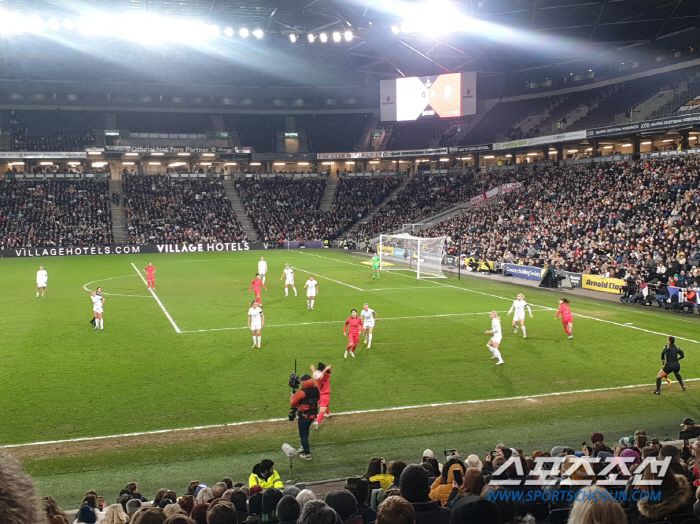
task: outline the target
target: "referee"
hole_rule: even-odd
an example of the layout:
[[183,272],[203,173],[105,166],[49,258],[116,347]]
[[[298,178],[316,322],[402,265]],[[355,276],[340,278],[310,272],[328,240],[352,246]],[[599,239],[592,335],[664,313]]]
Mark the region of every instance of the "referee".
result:
[[680,360],[684,358],[684,354],[682,350],[675,345],[675,337],[669,335],[668,344],[662,349],[661,359],[663,366],[656,378],[656,390],[652,392],[657,395],[660,395],[661,381],[667,377],[669,373],[673,373],[684,392],[686,390],[680,372]]

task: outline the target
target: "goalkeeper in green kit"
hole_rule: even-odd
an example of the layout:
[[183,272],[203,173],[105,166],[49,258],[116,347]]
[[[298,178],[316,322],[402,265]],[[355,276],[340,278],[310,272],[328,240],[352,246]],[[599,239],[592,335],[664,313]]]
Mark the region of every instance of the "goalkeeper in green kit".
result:
[[373,272],[372,279],[374,280],[376,274],[376,279],[379,279],[380,273],[380,257],[376,254],[371,258],[371,263]]

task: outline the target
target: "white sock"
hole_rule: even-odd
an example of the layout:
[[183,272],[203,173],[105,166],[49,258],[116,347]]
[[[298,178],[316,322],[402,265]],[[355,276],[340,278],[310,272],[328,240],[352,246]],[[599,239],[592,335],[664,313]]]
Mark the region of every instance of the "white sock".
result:
[[103,319],[98,319],[99,321],[100,329],[104,329],[104,323]]
[[522,326],[522,330],[523,336],[526,336],[526,327],[524,326]]
[[37,291],[36,297],[39,297],[39,291]]
[[293,287],[294,293],[296,297],[297,295],[297,291],[295,287]]
[[311,302],[308,298],[307,300],[307,308],[310,308],[311,306]]
[[503,360],[501,356],[500,351],[497,349],[493,349],[493,355],[500,361],[502,361]]
[[262,277],[262,282],[264,286],[266,278],[266,277],[264,274]]
[[316,301],[312,299],[310,302],[310,307],[313,308],[314,306],[314,302]]
[[258,337],[258,346],[261,346],[261,342],[262,338],[260,334]]
[[285,296],[288,296],[288,289],[289,288],[285,287]]
[[494,357],[495,355],[494,348],[492,346],[488,345],[486,345],[487,349],[491,352]]
[[368,339],[368,347],[370,347],[372,342],[372,339],[373,335],[371,334],[369,334]]
[[253,341],[254,345],[257,345],[257,337],[255,336],[251,337],[253,338]]
[[517,332],[518,328],[517,324],[513,326],[515,331]]

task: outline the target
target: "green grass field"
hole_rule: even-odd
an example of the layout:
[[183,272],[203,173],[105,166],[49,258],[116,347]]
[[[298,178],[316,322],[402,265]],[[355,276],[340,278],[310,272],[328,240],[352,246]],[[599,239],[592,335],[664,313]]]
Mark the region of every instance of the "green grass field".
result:
[[[335,417],[310,439],[315,461],[296,465],[295,480],[308,481],[363,473],[370,455],[416,461],[426,446],[438,452],[451,447],[482,454],[500,440],[529,451],[563,443],[578,444],[596,430],[616,439],[643,426],[650,434],[675,437],[681,418],[696,415],[700,383],[691,381],[685,395],[675,383],[659,398],[650,394],[651,387],[587,391],[653,383],[666,333],[676,335],[688,358],[683,363],[684,379],[696,379],[700,318],[572,296],[576,339],[568,340],[555,316],[557,293],[469,277],[419,281],[406,272],[386,272],[374,283],[366,259],[339,251],[305,251],[178,254],[1,260],[3,331],[1,349],[0,446],[52,441],[68,442],[12,448],[38,482],[42,493],[54,495],[65,507],[76,507],[86,489],[96,488],[111,501],[126,482],[137,479],[147,497],[164,485],[181,494],[190,479],[214,482],[226,475],[245,481],[253,464],[269,455],[285,470],[286,460],[280,449],[282,442],[297,444],[296,425],[281,421],[165,433],[155,431],[287,418],[289,392],[287,380],[296,359],[301,373],[320,360],[333,365],[331,409],[335,412],[506,398],[513,400],[376,412]],[[343,322],[352,307],[359,309],[365,301],[379,314],[372,350],[359,347],[356,358],[344,360]],[[271,268],[263,298],[266,320],[262,349],[254,349],[245,318],[253,292],[246,291],[262,254]],[[536,317],[527,320],[528,338],[512,334],[505,314],[516,294],[523,291]],[[495,367],[486,348],[491,310],[500,311],[505,333],[501,349],[507,365]],[[88,322],[92,314],[88,291],[102,285],[105,298],[105,331],[95,331]],[[179,334],[137,274],[151,259],[157,268],[157,295],[178,329]],[[280,277],[286,261],[295,268],[299,297],[285,297]],[[315,311],[307,311],[303,285],[311,271],[320,283]],[[34,277],[40,263],[50,272],[47,297],[35,299]],[[69,442],[74,439],[144,432],[135,437]]]

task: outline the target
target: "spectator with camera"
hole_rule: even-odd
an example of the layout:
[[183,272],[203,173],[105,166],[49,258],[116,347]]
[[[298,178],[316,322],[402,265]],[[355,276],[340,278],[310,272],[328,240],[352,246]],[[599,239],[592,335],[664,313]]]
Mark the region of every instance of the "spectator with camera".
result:
[[318,413],[318,404],[320,397],[320,393],[313,379],[310,375],[306,374],[301,377],[301,389],[293,393],[290,400],[292,411],[289,418],[293,420],[292,414],[297,415],[299,434],[302,446],[299,450],[301,459],[308,461],[312,460],[309,444],[309,435],[311,426],[315,420]]

